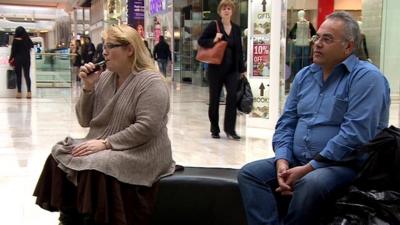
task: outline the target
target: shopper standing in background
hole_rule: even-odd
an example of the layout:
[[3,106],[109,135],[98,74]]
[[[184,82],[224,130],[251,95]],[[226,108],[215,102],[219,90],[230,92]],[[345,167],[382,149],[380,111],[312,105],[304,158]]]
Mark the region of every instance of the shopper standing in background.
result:
[[93,62],[94,56],[95,56],[95,52],[96,50],[94,45],[91,41],[90,37],[85,37],[84,40],[84,44],[83,44],[81,53],[82,59],[82,64],[86,63]]
[[30,71],[31,59],[30,52],[34,45],[28,34],[25,29],[21,26],[16,28],[11,50],[11,54],[9,58],[9,61],[14,63],[15,66],[15,70],[17,78],[17,91],[16,98],[21,98],[22,96],[21,92],[22,86],[22,71],[23,69],[27,88],[27,98],[31,98],[31,86]]
[[103,43],[99,43],[96,48],[95,54],[94,57],[94,62],[100,62],[105,60],[103,54]]
[[80,40],[74,40],[71,42],[70,49],[71,49],[70,51],[72,55],[71,58],[72,59],[71,62],[73,67],[72,70],[73,76],[74,76],[76,81],[80,81],[80,79],[78,75],[80,66],[82,65],[81,62],[81,55],[80,53],[81,49]]
[[150,56],[151,56],[152,59],[153,57],[153,56],[149,47],[149,45],[147,41],[145,40],[143,40],[146,47],[148,51]]
[[163,75],[166,77],[166,71],[168,60],[168,59],[171,60],[171,54],[170,47],[166,42],[164,38],[164,36],[160,36],[159,39],[159,43],[156,44],[154,48],[153,53],[154,58],[158,63],[159,68]]
[[[198,44],[205,48],[210,48],[214,46],[214,44],[220,40],[224,40],[228,42],[228,46],[225,50],[223,61],[220,65],[209,64],[208,69],[209,93],[209,119],[211,123],[211,127],[210,129],[212,138],[220,138],[219,117],[219,99],[223,85],[225,85],[227,94],[226,97],[226,103],[224,123],[224,130],[228,138],[236,140],[240,139],[235,130],[237,110],[236,107],[236,95],[240,74],[246,71],[244,64],[243,57],[240,27],[232,22],[231,21],[232,16],[235,6],[232,0],[222,0],[218,6],[218,13],[222,19],[216,22],[218,23],[212,22],[208,25],[199,39]],[[217,33],[217,26],[219,26],[221,33]]]

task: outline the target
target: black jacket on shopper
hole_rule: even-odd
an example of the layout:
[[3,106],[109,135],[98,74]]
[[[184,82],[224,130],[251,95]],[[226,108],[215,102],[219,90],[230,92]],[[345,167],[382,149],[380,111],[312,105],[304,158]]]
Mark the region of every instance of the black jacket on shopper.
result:
[[164,41],[160,41],[159,43],[155,45],[153,52],[153,55],[155,60],[160,59],[167,59],[171,60],[171,52],[168,44]]

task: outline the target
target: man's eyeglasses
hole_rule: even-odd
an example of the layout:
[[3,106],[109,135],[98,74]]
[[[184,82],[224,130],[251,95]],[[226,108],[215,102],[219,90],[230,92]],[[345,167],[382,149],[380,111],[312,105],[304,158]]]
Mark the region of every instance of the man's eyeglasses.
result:
[[126,44],[115,44],[107,43],[103,45],[103,50],[108,50],[118,47],[126,46]]
[[315,42],[320,41],[325,44],[332,44],[332,43],[337,41],[341,41],[343,40],[338,40],[331,36],[325,35],[319,36],[321,35],[314,35],[311,37],[311,41],[314,43],[317,43]]

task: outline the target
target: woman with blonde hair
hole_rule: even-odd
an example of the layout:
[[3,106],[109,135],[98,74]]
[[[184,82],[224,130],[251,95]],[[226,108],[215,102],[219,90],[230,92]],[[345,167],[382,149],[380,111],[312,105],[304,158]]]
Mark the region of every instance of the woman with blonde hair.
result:
[[[208,69],[209,91],[209,110],[208,112],[211,125],[210,130],[212,138],[220,138],[219,117],[219,97],[224,84],[227,91],[224,124],[224,130],[228,138],[239,140],[240,136],[235,132],[236,116],[236,101],[237,103],[236,94],[239,79],[241,73],[245,73],[246,69],[244,65],[242,47],[240,27],[232,22],[231,20],[235,6],[232,0],[222,0],[219,4],[217,10],[221,19],[210,23],[206,28],[199,39],[198,44],[205,48],[209,48],[213,47],[215,43],[223,39],[229,43],[225,51],[223,60],[220,65],[209,64]],[[220,32],[216,29],[218,25]]]
[[170,141],[167,132],[167,114],[169,110],[169,90],[162,75],[155,70],[153,62],[139,34],[132,28],[126,25],[112,26],[103,32],[104,43],[103,52],[106,62],[107,70],[103,72],[95,71],[95,66],[92,62],[81,66],[79,75],[83,84],[82,93],[76,105],[77,118],[81,126],[90,128],[86,137],[82,139],[68,137],[56,144],[46,162],[34,193],[37,198],[36,204],[49,211],[60,211],[60,220],[62,225],[97,224],[123,225],[148,224],[154,207],[158,181],[161,177],[173,174],[175,164],[172,158]]

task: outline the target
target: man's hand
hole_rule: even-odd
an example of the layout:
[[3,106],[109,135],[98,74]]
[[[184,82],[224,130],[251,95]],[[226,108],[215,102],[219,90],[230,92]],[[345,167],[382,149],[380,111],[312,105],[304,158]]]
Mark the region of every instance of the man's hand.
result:
[[240,74],[240,79],[245,79],[246,77],[247,72],[244,72]]
[[[292,188],[291,189],[289,193],[289,191],[284,191],[283,190],[282,195],[291,195],[292,193],[292,189],[295,183],[301,178],[313,170],[314,170],[310,164],[306,164],[306,165],[294,167],[290,169],[285,170],[284,172],[277,176],[281,176],[285,181],[285,184]],[[279,182],[279,177],[278,180]]]
[[290,193],[292,192],[292,188],[290,186],[287,181],[287,175],[285,175],[287,170],[289,169],[289,164],[286,160],[282,159],[278,159],[276,163],[277,179],[279,187],[274,191],[281,192],[284,196],[286,193]]

